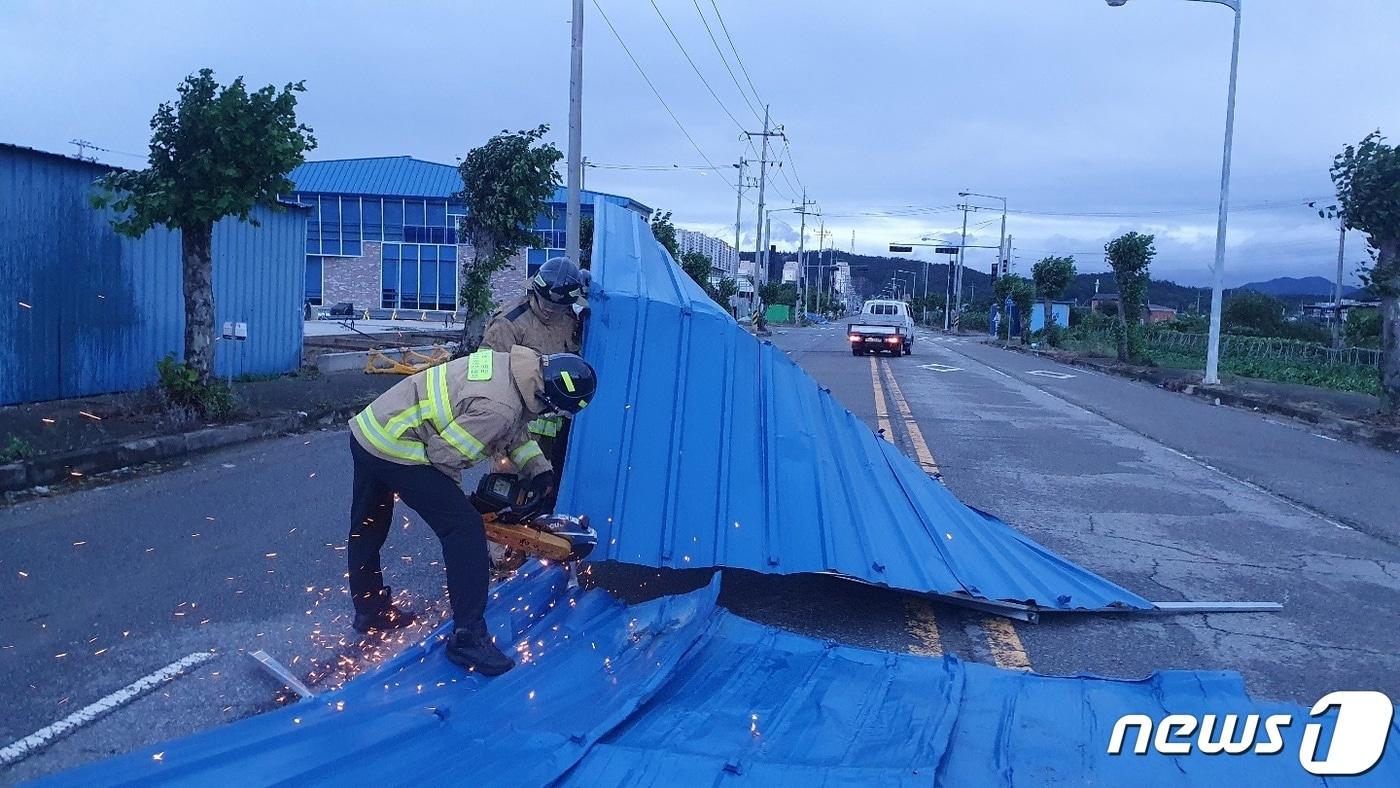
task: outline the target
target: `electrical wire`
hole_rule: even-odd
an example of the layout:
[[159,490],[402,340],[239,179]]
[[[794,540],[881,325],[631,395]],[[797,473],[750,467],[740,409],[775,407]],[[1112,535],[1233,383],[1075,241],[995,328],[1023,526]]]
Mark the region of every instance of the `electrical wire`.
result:
[[744,127],[737,119],[720,98],[693,60],[655,1],[651,0],[651,5],[676,44],[691,67],[711,95],[719,105],[722,110],[740,130],[744,132]]
[[787,137],[784,135],[783,140],[788,162],[791,166],[793,175],[805,193],[806,188],[802,181],[796,167],[789,144]]
[[711,4],[717,19],[735,57],[736,62],[738,63],[752,92],[754,97],[761,106],[766,104],[760,97],[736,47],[715,1],[711,0]]
[[637,60],[597,0],[593,0],[593,4],[617,40],[648,86],[676,125],[692,146],[710,166],[720,173],[720,178],[732,188],[738,188],[724,176],[721,170],[702,149],[669,106],[644,69]]
[[726,69],[744,101],[756,119],[761,122],[762,118],[749,98],[748,94],[739,82],[723,51],[713,33],[706,16],[700,6],[698,0],[693,0],[694,5],[710,38]]

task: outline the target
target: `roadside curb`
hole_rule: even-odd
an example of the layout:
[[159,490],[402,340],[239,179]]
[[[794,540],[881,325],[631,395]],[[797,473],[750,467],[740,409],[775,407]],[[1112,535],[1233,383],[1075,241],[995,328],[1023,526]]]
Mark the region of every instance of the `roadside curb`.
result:
[[1163,389],[1200,398],[1223,405],[1280,415],[1314,425],[1335,437],[1389,451],[1400,452],[1400,429],[1338,416],[1319,409],[1252,395],[1222,387],[1210,386],[1195,382],[1170,378],[1152,370],[1121,366],[1115,361],[1087,358],[1023,346],[992,344],[1001,349],[1046,358],[1063,364],[1085,368],[1150,384]]
[[107,444],[0,465],[0,492],[12,492],[137,465],[167,460],[208,451],[213,449],[321,427],[347,421],[369,404],[367,399],[362,403],[334,408],[312,414],[300,412],[261,418],[246,422],[205,427],[184,432]]

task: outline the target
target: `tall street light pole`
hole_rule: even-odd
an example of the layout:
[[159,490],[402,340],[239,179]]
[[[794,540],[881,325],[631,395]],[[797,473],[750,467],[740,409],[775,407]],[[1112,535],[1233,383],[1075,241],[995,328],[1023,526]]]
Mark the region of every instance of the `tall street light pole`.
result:
[[569,126],[567,160],[566,254],[575,263],[580,262],[581,189],[582,185],[581,134],[581,96],[583,77],[583,0],[573,0],[573,9],[571,29],[571,64],[569,110]]
[[[1223,299],[1224,269],[1232,147],[1241,25],[1241,10],[1242,0],[1189,0],[1195,2],[1208,2],[1224,5],[1232,9],[1235,14],[1231,64],[1228,93],[1215,257],[1212,280],[1212,293],[1208,351],[1203,383],[1210,385],[1219,384],[1218,367]],[[1128,0],[1105,0],[1110,7],[1122,7]]]

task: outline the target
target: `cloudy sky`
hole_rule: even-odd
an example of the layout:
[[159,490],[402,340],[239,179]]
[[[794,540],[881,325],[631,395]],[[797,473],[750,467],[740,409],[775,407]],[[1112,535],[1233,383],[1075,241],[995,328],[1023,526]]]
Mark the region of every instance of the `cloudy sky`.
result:
[[[788,136],[769,178],[769,207],[792,206],[805,186],[837,244],[870,253],[927,235],[951,239],[961,231],[959,190],[1008,196],[1019,271],[1050,253],[1077,253],[1083,271],[1099,269],[1104,241],[1131,228],[1158,235],[1157,276],[1205,285],[1213,252],[1232,15],[1224,5],[1182,0],[1133,0],[1116,9],[1099,0],[655,0],[586,0],[584,154],[600,167],[587,171],[588,185],[673,211],[679,224],[733,239],[737,160],[757,157],[741,133],[760,130],[764,103]],[[225,80],[241,74],[256,84],[307,81],[300,113],[320,142],[313,159],[406,154],[449,163],[496,131],[549,123],[562,150],[567,120],[569,3],[564,0],[416,2],[66,2],[6,0],[0,30],[0,140],[69,153],[73,137],[94,141],[110,163],[140,166],[152,113],[186,74],[207,65]],[[1400,30],[1400,3],[1390,0],[1245,0],[1227,284],[1281,275],[1329,275],[1335,266],[1336,232],[1304,203],[1333,198],[1327,167],[1340,146],[1376,128],[1400,135],[1393,52]],[[998,243],[999,210],[972,213],[969,243]],[[774,237],[784,246],[797,242],[795,213],[774,216]],[[757,190],[748,190],[743,205],[745,247],[751,248]],[[1362,237],[1348,240],[1348,271],[1365,255]],[[994,252],[968,258],[985,269]]]

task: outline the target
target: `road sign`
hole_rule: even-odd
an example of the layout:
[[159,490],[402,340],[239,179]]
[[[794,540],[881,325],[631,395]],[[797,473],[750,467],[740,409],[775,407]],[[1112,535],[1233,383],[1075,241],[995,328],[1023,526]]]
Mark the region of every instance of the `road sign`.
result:
[[946,254],[953,255],[957,254],[959,250],[958,247],[935,247],[935,253],[940,254]]
[[910,253],[913,251],[913,247],[908,245],[903,245],[889,244],[889,252],[894,253]]

